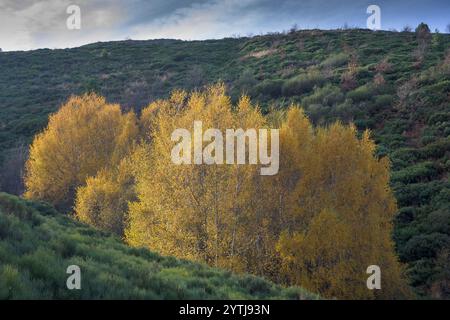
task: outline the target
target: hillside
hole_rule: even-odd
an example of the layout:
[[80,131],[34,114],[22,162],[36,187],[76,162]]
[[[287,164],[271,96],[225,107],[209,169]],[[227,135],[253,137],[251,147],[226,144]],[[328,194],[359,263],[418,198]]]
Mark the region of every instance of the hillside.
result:
[[187,42],[174,40],[130,41],[98,43],[72,49],[0,53],[0,152],[4,166],[0,173],[2,190],[16,193],[22,191],[19,180],[26,149],[33,135],[46,125],[48,114],[55,111],[70,95],[91,91],[98,92],[110,101],[138,110],[156,98],[165,97],[175,88],[193,89],[220,80],[224,80],[233,99],[237,99],[242,91],[246,92],[266,110],[272,107],[286,107],[292,102],[300,103],[315,124],[326,124],[338,119],[344,122],[354,122],[359,130],[370,129],[378,145],[378,156],[390,156],[393,172],[391,180],[400,209],[397,217],[394,237],[401,262],[408,263],[411,282],[419,294],[439,296],[450,294],[448,287],[450,263],[450,183],[448,179],[450,158],[450,35],[358,30],[342,30],[332,31],[310,30],[245,38]]
[[[236,275],[229,272],[170,257],[163,257],[148,250],[128,247],[117,238],[77,222],[56,212],[53,208],[43,203],[26,201],[4,193],[0,193],[0,299],[134,299],[310,299],[316,297],[299,288],[283,288],[261,278],[248,275]],[[66,285],[66,268],[70,265],[78,265],[81,270],[81,282],[82,290],[67,290]]]

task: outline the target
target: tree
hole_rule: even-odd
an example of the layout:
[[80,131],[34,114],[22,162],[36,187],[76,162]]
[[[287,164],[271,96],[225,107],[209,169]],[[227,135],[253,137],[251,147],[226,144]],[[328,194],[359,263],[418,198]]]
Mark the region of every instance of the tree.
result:
[[420,23],[415,30],[417,39],[419,44],[419,50],[424,51],[428,45],[431,40],[432,36],[431,37],[431,32],[427,24],[424,23]]
[[103,169],[94,177],[88,177],[84,186],[80,186],[77,190],[75,206],[75,212],[78,219],[83,222],[87,223],[103,230],[112,232],[120,236],[124,236],[124,231],[127,220],[128,202],[135,200],[134,181],[130,164],[128,159],[124,159],[116,168],[107,169]]
[[341,76],[341,88],[345,91],[349,91],[357,87],[357,81],[356,76],[358,68],[358,62],[357,58],[355,54],[351,54],[350,56],[350,60],[348,64],[348,69]]
[[30,148],[30,155],[26,165],[25,185],[26,189],[25,196],[29,198],[45,200],[64,210],[69,210],[73,204],[76,189],[84,184],[87,177],[96,175],[100,169],[117,165],[130,151],[137,134],[136,116],[132,113],[122,114],[120,106],[106,103],[105,99],[93,94],[88,94],[80,97],[73,97],[54,114],[50,116],[48,125],[44,131],[36,136]]
[[[327,127],[314,128],[302,109],[292,104],[286,112],[271,111],[266,117],[244,95],[234,107],[222,83],[198,92],[174,91],[169,99],[157,100],[144,109],[139,122],[133,113],[122,114],[119,106],[107,104],[104,99],[93,94],[72,98],[55,114],[51,116],[48,127],[36,137],[30,150],[26,177],[27,197],[40,198],[69,209],[76,191],[75,212],[79,220],[124,237],[130,245],[148,247],[162,254],[195,260],[236,271],[263,275],[281,283],[300,285],[327,298],[395,298],[408,297],[409,292],[403,277],[403,268],[397,260],[391,236],[393,220],[397,207],[389,185],[389,160],[374,157],[375,146],[367,131],[359,138],[355,127],[336,123]],[[260,175],[261,164],[238,164],[190,163],[181,165],[173,162],[173,134],[178,128],[188,132],[198,120],[205,129],[213,128],[225,133],[229,129],[259,130],[268,127],[279,128],[280,148],[280,165],[278,174],[271,176]],[[218,147],[229,141],[214,135],[206,142],[202,131],[201,152],[215,158],[226,157],[229,151]],[[374,264],[380,266],[383,274],[382,290],[371,291],[366,288],[367,267]],[[194,137],[186,143],[185,157],[195,158],[191,148]],[[245,139],[245,157],[249,160],[250,139]],[[140,137],[138,146],[134,143]]]
[[[314,129],[302,110],[292,105],[286,115],[273,113],[265,119],[246,96],[233,108],[221,85],[209,88],[205,93],[176,93],[169,99],[155,102],[143,112],[150,135],[133,155],[137,200],[129,205],[129,223],[125,232],[126,239],[131,245],[148,247],[163,254],[201,261],[216,266],[263,275],[287,284],[301,285],[326,297],[349,298],[379,298],[406,297],[409,293],[403,277],[403,270],[396,257],[391,237],[393,217],[397,209],[395,200],[389,187],[389,163],[387,159],[374,158],[375,145],[367,132],[359,140],[355,127],[337,123],[327,128]],[[257,165],[177,165],[171,162],[171,134],[175,128],[191,128],[194,120],[201,120],[205,128],[261,128],[265,126],[280,126],[280,172],[273,176],[260,176]],[[378,264],[383,269],[383,288],[379,293],[366,288],[367,266]]]
[[403,27],[402,32],[411,32],[412,30],[413,29],[409,26],[407,25]]
[[249,69],[247,69],[243,71],[238,80],[237,80],[235,85],[239,92],[245,92],[246,94],[250,93],[254,86],[257,84],[257,80],[255,79],[253,71]]
[[151,143],[145,142],[133,155],[136,177],[136,188],[138,200],[130,204],[129,225],[126,231],[126,239],[131,245],[147,246],[163,254],[192,259],[235,270],[248,270],[250,265],[258,265],[257,261],[251,261],[258,249],[258,240],[261,230],[256,229],[260,220],[257,213],[262,209],[258,204],[254,179],[260,174],[257,166],[228,165],[175,165],[171,159],[171,134],[175,128],[191,128],[194,120],[201,120],[204,128],[216,128],[224,132],[228,128],[261,128],[264,124],[264,120],[259,111],[251,106],[248,98],[243,97],[234,112],[223,85],[210,87],[206,92],[191,94],[186,100],[186,93],[176,91],[169,100],[156,102],[143,111],[145,123],[154,125],[149,130]]
[[[259,265],[264,265],[263,274],[278,282],[286,281],[286,274],[280,273],[281,263],[279,252],[276,251],[276,245],[283,231],[288,230],[290,222],[289,218],[291,213],[296,207],[294,195],[294,191],[302,175],[300,164],[304,163],[305,150],[309,148],[311,142],[313,130],[310,122],[304,113],[304,111],[297,106],[291,105],[286,114],[284,119],[276,119],[274,123],[268,123],[275,127],[280,127],[280,169],[278,174],[274,176],[264,180],[262,186],[257,194],[263,194],[263,206],[265,215],[264,236],[262,244],[264,247],[265,259],[259,259]],[[286,283],[294,283],[294,278],[289,278]]]
[[[391,238],[393,218],[397,210],[395,200],[389,188],[389,163],[386,158],[378,160],[373,156],[375,147],[367,132],[359,140],[356,135],[356,129],[336,123],[328,128],[319,128],[313,135],[309,144],[302,148],[304,156],[298,159],[299,178],[292,193],[293,202],[286,214],[285,228],[276,247],[281,256],[283,273],[291,282],[301,285],[328,298],[344,298],[405,297],[408,293],[407,287],[402,275],[403,271],[395,255],[394,246]],[[365,273],[367,267],[373,264],[379,265],[388,279],[384,279],[384,286],[380,292],[369,291],[362,285],[367,277]]]
[[[305,232],[282,233],[277,247],[282,256],[283,270],[293,282],[319,293],[324,297],[356,298],[355,290],[359,290],[358,294],[363,294],[368,290],[361,286],[355,278],[355,272],[358,267],[349,250],[352,239],[348,224],[344,223],[333,211],[325,210],[314,216]],[[363,270],[360,270],[361,275]]]
[[381,73],[377,73],[374,77],[374,83],[376,87],[378,87],[383,86],[386,82],[382,74]]
[[430,33],[430,30],[428,25],[422,22],[416,27],[415,32],[417,33],[418,37],[422,37],[425,36]]
[[201,66],[197,65],[195,65],[189,70],[188,75],[188,82],[187,86],[191,89],[194,90],[199,88],[204,85],[206,76],[204,71]]
[[355,74],[348,71],[345,71],[341,76],[341,80],[340,84],[342,89],[345,91],[349,91],[357,87],[357,83],[356,79]]

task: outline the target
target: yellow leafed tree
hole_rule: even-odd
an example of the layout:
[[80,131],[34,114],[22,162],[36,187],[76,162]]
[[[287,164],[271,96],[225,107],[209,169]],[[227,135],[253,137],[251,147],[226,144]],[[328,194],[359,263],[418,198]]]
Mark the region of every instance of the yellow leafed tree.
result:
[[[406,297],[408,292],[391,240],[392,220],[396,211],[395,200],[389,188],[389,165],[386,159],[379,160],[374,157],[374,145],[367,132],[359,140],[355,128],[337,123],[327,128],[314,129],[302,110],[292,105],[284,120],[273,114],[266,118],[280,125],[280,170],[277,175],[265,177],[259,175],[258,165],[174,165],[169,157],[174,143],[169,139],[175,128],[191,128],[194,121],[201,120],[205,128],[260,128],[271,125],[251,104],[248,98],[243,97],[236,108],[232,107],[221,86],[216,86],[203,93],[188,94],[176,91],[170,99],[156,102],[143,112],[141,122],[149,126],[149,140],[135,154],[138,200],[130,205],[130,223],[125,236],[131,244],[147,246],[162,253],[203,261],[218,266],[265,275],[280,282],[301,285],[326,297],[349,298]],[[383,290],[371,291],[366,287],[367,267],[373,264],[379,265],[383,271]]]
[[[162,254],[195,260],[236,271],[263,275],[280,283],[300,285],[327,298],[345,298],[360,299],[409,297],[409,291],[403,275],[403,268],[397,260],[392,239],[393,219],[397,209],[395,199],[389,186],[389,160],[374,157],[375,145],[366,131],[360,138],[354,126],[336,123],[328,127],[314,128],[302,110],[294,105],[284,112],[274,111],[265,116],[245,95],[233,106],[222,83],[201,92],[174,91],[170,98],[156,101],[143,110],[139,120],[133,113],[122,114],[119,106],[107,104],[103,98],[93,95],[71,98],[58,112],[51,116],[47,128],[35,138],[30,150],[26,178],[26,197],[46,200],[62,208],[70,209],[76,193],[75,211],[79,220],[123,236],[130,245],[145,246]],[[211,128],[218,129],[224,136],[211,135],[205,142],[200,138],[201,154],[208,153],[214,159],[226,158],[226,140],[226,129],[248,129],[279,128],[280,158],[278,175],[261,176],[261,164],[249,164],[250,140],[246,140],[246,164],[195,164],[193,125],[200,122],[203,129],[200,134]],[[366,268],[377,264],[381,269],[381,290],[368,290]],[[171,140],[177,128],[189,133],[189,141],[184,144]],[[172,160],[175,144],[182,146],[174,155],[190,158],[189,164],[175,164]]]
[[[174,144],[171,140],[171,133],[178,128],[185,128],[192,131],[193,121],[202,121],[203,128],[215,128],[224,132],[229,128],[262,128],[265,124],[264,119],[257,109],[252,107],[248,98],[243,97],[234,111],[229,100],[222,85],[210,87],[205,93],[194,93],[189,96],[182,92],[175,92],[169,100],[156,102],[143,111],[145,123],[152,123],[153,127],[149,129],[152,143],[143,145],[134,155],[137,175],[137,183],[136,188],[139,201],[132,203],[130,209],[130,224],[126,232],[127,240],[134,245],[144,245],[165,254],[207,262],[211,264],[238,270],[247,270],[249,265],[257,265],[258,261],[250,261],[257,251],[259,238],[263,232],[259,219],[261,208],[254,177],[259,177],[259,167],[254,165],[209,165],[205,164],[177,165],[172,163],[171,150]],[[204,142],[203,148],[209,144]]]
[[129,153],[138,132],[135,115],[131,113],[123,115],[119,106],[106,103],[105,99],[94,94],[89,94],[79,97],[73,97],[54,114],[50,116],[47,128],[41,133],[36,136],[30,148],[30,157],[26,164],[26,172],[25,181],[26,189],[25,196],[29,198],[45,200],[55,205],[60,209],[69,210],[73,204],[76,189],[85,183],[87,177],[96,175],[99,170],[106,167],[117,165],[124,156]]
[[101,169],[96,176],[87,178],[86,185],[81,186],[77,189],[75,205],[75,210],[76,216],[79,220],[104,230],[112,232],[120,236],[124,236],[124,231],[127,220],[128,202],[135,200],[134,179],[128,158],[124,158],[117,167],[106,169]]
[[[391,238],[392,230],[392,222],[397,209],[394,197],[389,187],[389,164],[386,158],[379,160],[374,157],[375,144],[370,140],[368,131],[359,140],[354,126],[345,126],[337,123],[327,128],[320,128],[310,135],[307,143],[297,150],[304,154],[295,156],[298,179],[288,201],[290,209],[286,213],[280,239],[276,247],[281,257],[283,272],[288,279],[326,297],[348,298],[407,297],[409,293],[402,274],[402,268],[397,260]],[[366,286],[366,270],[369,265],[379,265],[383,273],[383,283],[382,290],[369,290]],[[288,125],[282,128],[281,140],[293,135],[292,130],[301,132],[305,130],[299,121],[296,128]],[[299,143],[291,138],[294,151]],[[288,114],[287,124],[293,123],[289,118],[296,114]]]

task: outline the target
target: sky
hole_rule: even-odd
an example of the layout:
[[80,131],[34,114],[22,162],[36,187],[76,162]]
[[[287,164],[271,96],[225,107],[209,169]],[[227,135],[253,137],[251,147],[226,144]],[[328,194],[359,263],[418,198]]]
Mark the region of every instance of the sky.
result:
[[[100,41],[111,41],[129,39],[141,40],[166,38],[190,40],[216,39],[225,37],[246,36],[288,30],[295,24],[300,29],[333,29],[345,26],[366,28],[366,21],[370,14],[366,13],[368,5],[379,5],[381,12],[381,29],[387,30],[394,29],[400,30],[407,25],[413,28],[423,21],[429,25],[431,30],[437,29],[441,32],[448,32],[447,27],[450,23],[450,0],[370,0],[179,0],[46,0],[42,1],[24,0],[0,0],[0,48],[4,51],[29,50],[41,48],[69,48]],[[74,11],[67,12],[68,6],[76,5],[80,10],[80,28],[68,28],[67,21],[74,22]]]

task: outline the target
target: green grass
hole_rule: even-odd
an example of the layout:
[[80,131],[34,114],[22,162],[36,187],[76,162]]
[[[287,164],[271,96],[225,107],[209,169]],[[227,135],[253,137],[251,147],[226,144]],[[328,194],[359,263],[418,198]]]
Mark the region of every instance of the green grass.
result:
[[[113,235],[96,230],[59,213],[44,203],[27,201],[5,193],[0,193],[0,299],[175,299],[313,299],[317,297],[297,287],[283,288],[259,277],[248,275],[237,275],[230,272],[171,257],[164,257],[143,248],[133,248],[126,245]],[[81,269],[81,290],[68,290],[66,286],[66,270],[69,265],[78,265]]]

